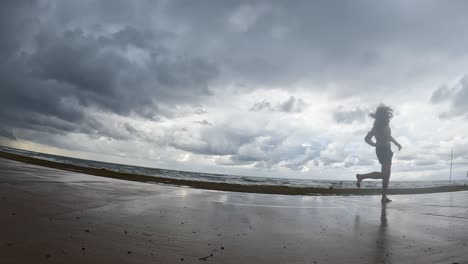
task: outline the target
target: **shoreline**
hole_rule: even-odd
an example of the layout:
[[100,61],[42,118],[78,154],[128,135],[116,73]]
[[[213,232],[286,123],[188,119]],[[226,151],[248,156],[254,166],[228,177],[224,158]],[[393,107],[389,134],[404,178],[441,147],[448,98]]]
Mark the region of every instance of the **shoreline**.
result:
[[[270,185],[247,185],[227,183],[219,183],[189,180],[179,179],[173,179],[156,176],[152,176],[119,172],[103,169],[90,168],[24,156],[3,151],[0,151],[0,158],[46,167],[104,177],[124,180],[151,183],[156,183],[190,187],[193,188],[222,191],[271,194],[294,195],[377,195],[382,193],[380,188],[367,189],[347,188],[343,189],[331,188],[305,187],[274,186]],[[455,186],[443,186],[419,188],[407,189],[399,188],[387,190],[389,195],[408,194],[417,194],[445,192],[464,191],[468,191],[468,186],[464,185],[459,185]]]

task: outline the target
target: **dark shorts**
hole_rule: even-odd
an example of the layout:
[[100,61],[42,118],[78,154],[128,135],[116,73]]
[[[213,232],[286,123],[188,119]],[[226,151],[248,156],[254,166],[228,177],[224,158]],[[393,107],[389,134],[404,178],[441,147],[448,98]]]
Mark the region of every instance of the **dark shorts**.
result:
[[378,158],[380,164],[392,164],[392,161],[393,153],[390,146],[377,146],[376,149],[376,154]]

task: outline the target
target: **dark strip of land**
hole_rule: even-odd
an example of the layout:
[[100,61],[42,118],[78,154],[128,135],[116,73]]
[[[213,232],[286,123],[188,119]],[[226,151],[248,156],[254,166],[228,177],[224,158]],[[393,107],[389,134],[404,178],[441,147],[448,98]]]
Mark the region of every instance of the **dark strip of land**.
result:
[[[35,165],[63,170],[83,173],[93,175],[117,179],[153,183],[159,183],[190,187],[202,189],[239,192],[276,194],[295,195],[373,195],[381,193],[381,189],[348,189],[328,188],[306,187],[275,186],[271,185],[247,185],[227,183],[221,183],[198,181],[191,180],[166,178],[162,176],[152,176],[113,171],[105,169],[92,168],[51,161],[0,151],[0,158],[8,159]],[[392,195],[399,194],[416,194],[444,192],[463,191],[468,190],[468,186],[464,185],[456,185],[452,186],[444,186],[420,188],[399,188],[389,189],[388,193]]]

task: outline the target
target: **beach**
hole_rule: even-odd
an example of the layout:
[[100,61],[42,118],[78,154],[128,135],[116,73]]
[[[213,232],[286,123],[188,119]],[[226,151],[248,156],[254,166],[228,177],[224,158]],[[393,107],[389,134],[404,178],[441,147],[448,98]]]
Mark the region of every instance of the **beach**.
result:
[[202,262],[223,263],[467,263],[468,257],[468,191],[410,195],[392,195],[393,202],[382,208],[379,195],[320,196],[284,195],[218,191],[110,178],[38,166],[0,158],[0,202],[2,234],[0,238],[0,263],[198,263]]

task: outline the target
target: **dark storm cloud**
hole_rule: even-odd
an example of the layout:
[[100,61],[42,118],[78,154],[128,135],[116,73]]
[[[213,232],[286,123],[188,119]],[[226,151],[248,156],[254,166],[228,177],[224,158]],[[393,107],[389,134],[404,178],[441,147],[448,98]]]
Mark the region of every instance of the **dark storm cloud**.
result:
[[0,85],[2,92],[0,99],[0,117],[3,126],[46,131],[50,133],[59,133],[75,132],[87,134],[99,134],[119,139],[128,138],[119,132],[115,133],[103,122],[89,115],[93,111],[107,112],[123,116],[134,115],[149,119],[156,120],[161,116],[171,116],[171,110],[167,106],[175,104],[192,104],[211,93],[208,87],[209,82],[216,77],[218,70],[216,66],[196,56],[181,56],[168,50],[162,43],[170,34],[140,30],[131,26],[118,27],[112,32],[95,32],[77,27],[70,29],[64,28],[54,31],[44,25],[37,25],[38,18],[35,13],[38,9],[37,1],[4,1],[1,5],[1,29],[0,54],[4,55],[0,63]]
[[[31,59],[32,68],[37,72],[37,77],[43,80],[52,80],[69,85],[74,89],[73,94],[82,106],[95,106],[104,110],[124,115],[134,112],[149,118],[158,111],[150,111],[158,103],[185,102],[189,99],[194,102],[200,97],[211,94],[206,83],[215,76],[217,68],[200,59],[179,57],[160,47],[151,48],[143,42],[157,42],[158,40],[144,35],[132,28],[125,28],[107,37],[95,37],[87,35],[79,29],[65,32],[60,37],[38,36],[38,47]],[[125,56],[125,52],[144,52],[141,62]],[[133,43],[136,35],[137,45]],[[124,37],[129,33],[131,37]]]
[[334,111],[333,116],[334,120],[338,123],[347,123],[347,124],[355,122],[361,122],[365,121],[366,116],[369,114],[369,110],[358,107],[354,109],[349,110],[342,108],[344,107],[340,107]]
[[355,91],[355,84],[362,84],[359,89],[378,94],[383,89],[389,89],[396,84],[405,83],[411,70],[411,78],[416,78],[434,69],[425,69],[427,56],[441,57],[464,56],[468,42],[464,29],[467,19],[465,13],[466,3],[462,2],[443,3],[436,1],[428,1],[409,4],[405,1],[354,1],[338,4],[333,1],[296,1],[292,3],[284,1],[241,1],[231,2],[205,1],[195,7],[176,1],[169,1],[165,7],[163,16],[174,24],[187,29],[184,39],[189,46],[195,43],[205,43],[210,45],[195,45],[199,52],[213,56],[225,66],[236,80],[255,82],[262,84],[283,85],[305,79],[321,84],[330,82],[345,84],[337,91],[343,96]]
[[218,1],[204,0],[191,5],[183,1],[155,1],[131,3],[127,1],[104,1],[56,2],[51,12],[56,18],[54,22],[75,25],[91,25],[95,24],[114,25],[126,24],[149,30],[161,29],[172,34],[172,38],[167,42],[180,52],[198,54],[218,63],[223,69],[224,80],[239,83],[249,82],[264,85],[284,85],[306,80],[319,84],[333,83],[344,84],[336,91],[343,96],[355,91],[355,83],[361,83],[360,88],[376,94],[382,89],[390,89],[394,84],[407,82],[407,77],[416,78],[432,69],[424,69],[428,56],[441,58],[465,56],[468,39],[464,33],[467,20],[464,10],[467,4],[459,1],[446,3],[427,1],[409,4],[405,1],[355,1],[337,4],[333,1],[295,1],[291,3],[283,1]]
[[35,1],[23,0],[7,0],[5,1],[1,1],[0,6],[0,30],[1,34],[0,49],[0,54],[3,60],[7,59],[15,53],[23,41],[28,38],[28,35],[31,34],[30,25],[38,22],[31,14],[33,11],[35,5]]

